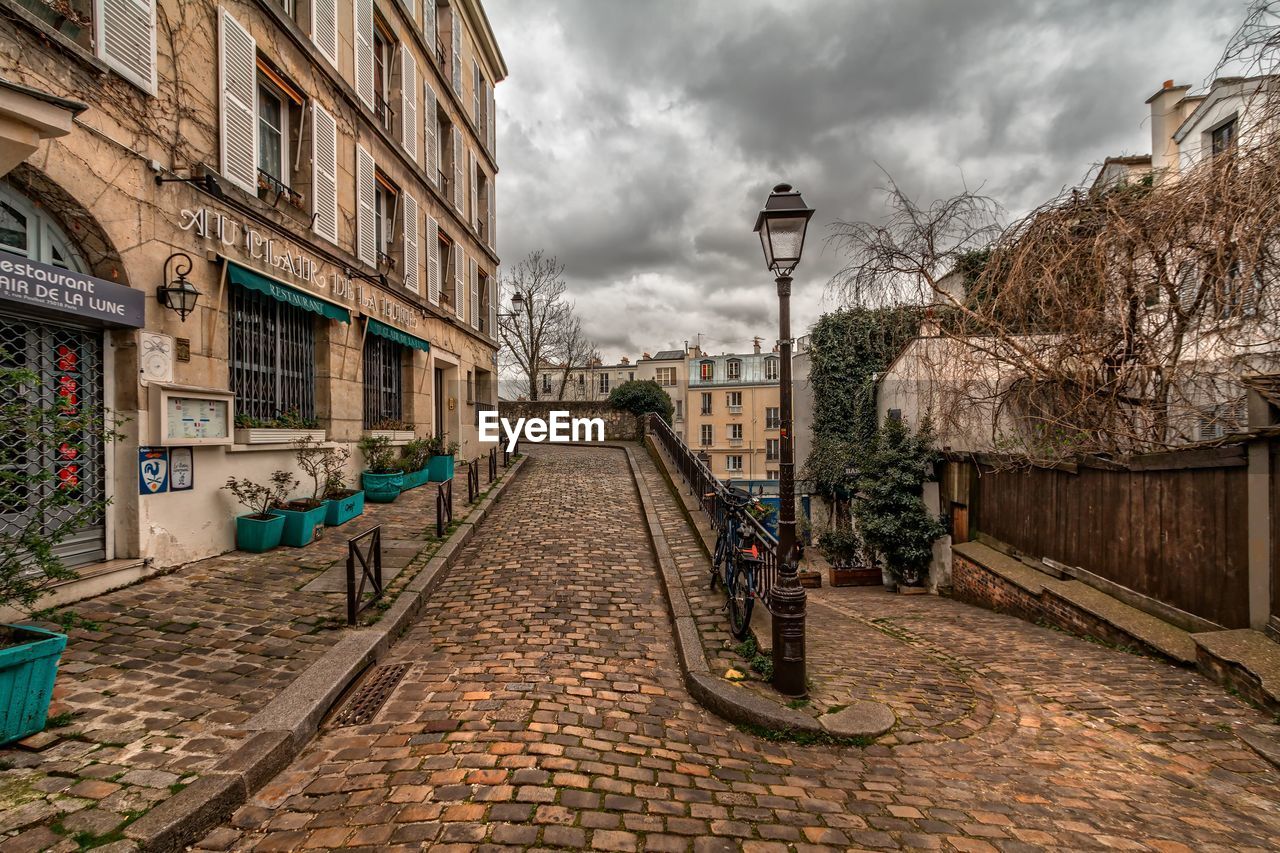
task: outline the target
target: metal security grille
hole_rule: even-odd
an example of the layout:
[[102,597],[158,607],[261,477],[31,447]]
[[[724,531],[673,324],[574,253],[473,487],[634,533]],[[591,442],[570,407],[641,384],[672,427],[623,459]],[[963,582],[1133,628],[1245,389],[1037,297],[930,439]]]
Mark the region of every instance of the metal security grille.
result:
[[381,422],[391,420],[397,421],[402,420],[403,381],[402,370],[405,347],[378,335],[366,333],[363,354],[364,412],[364,427],[371,428]]
[[[0,529],[11,533],[37,525],[50,533],[85,504],[101,501],[105,491],[103,436],[86,433],[74,448],[70,442],[61,445],[22,434],[11,424],[0,425],[0,469],[35,475],[46,474],[22,490],[10,489],[0,493]],[[31,371],[39,380],[28,392],[37,397],[33,402],[44,408],[58,407],[70,414],[95,410],[102,401],[101,333],[11,317],[0,317],[0,364],[7,368]],[[105,520],[100,512],[53,549],[68,568],[105,559]],[[71,500],[40,518],[35,509],[58,489]]]
[[235,394],[237,413],[269,421],[284,414],[294,414],[305,419],[315,418],[315,342],[314,319],[312,314],[254,291],[233,286],[230,295],[230,339],[231,387]]

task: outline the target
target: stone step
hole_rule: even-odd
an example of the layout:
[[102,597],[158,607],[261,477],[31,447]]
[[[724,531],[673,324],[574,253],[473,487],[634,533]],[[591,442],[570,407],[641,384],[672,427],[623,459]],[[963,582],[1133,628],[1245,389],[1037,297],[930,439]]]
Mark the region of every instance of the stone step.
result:
[[1196,664],[1196,644],[1189,633],[1078,581],[1052,581],[1046,584],[1048,594],[1062,599],[1112,626],[1175,661],[1188,665]]

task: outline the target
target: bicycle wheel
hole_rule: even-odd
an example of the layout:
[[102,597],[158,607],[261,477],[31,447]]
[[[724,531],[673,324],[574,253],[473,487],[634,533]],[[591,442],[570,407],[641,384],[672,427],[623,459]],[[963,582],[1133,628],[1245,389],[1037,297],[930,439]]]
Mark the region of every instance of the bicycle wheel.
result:
[[727,550],[725,534],[722,532],[717,538],[711,563],[710,580],[710,589],[714,590],[722,570],[722,564],[724,560],[724,556]]
[[726,589],[729,601],[729,611],[732,635],[739,640],[745,639],[749,631],[750,620],[754,601],[750,572],[736,559],[731,567]]

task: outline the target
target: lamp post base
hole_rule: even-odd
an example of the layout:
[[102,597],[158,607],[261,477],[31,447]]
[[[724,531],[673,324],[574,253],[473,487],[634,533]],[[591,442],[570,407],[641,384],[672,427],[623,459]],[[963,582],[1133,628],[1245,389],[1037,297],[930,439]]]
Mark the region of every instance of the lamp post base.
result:
[[783,570],[772,593],[772,643],[773,670],[772,685],[779,693],[789,698],[804,698],[807,694],[805,643],[806,593],[794,571],[788,568]]

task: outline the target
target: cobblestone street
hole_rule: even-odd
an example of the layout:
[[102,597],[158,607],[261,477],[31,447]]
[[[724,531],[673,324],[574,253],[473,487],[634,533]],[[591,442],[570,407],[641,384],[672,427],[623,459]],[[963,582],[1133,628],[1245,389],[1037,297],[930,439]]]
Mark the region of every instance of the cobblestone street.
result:
[[[328,728],[284,771],[199,845],[207,849],[471,849],[482,845],[611,850],[955,849],[968,851],[1045,849],[1220,850],[1274,849],[1280,833],[1280,775],[1233,736],[1232,728],[1264,717],[1195,674],[943,598],[893,596],[878,590],[817,590],[808,610],[815,703],[874,697],[896,711],[901,726],[868,748],[776,743],[738,730],[696,704],[683,688],[665,605],[634,485],[621,451],[540,446],[500,500],[413,627],[382,662],[406,664],[406,675],[370,723]],[[668,491],[653,489],[661,514],[677,506]]]

